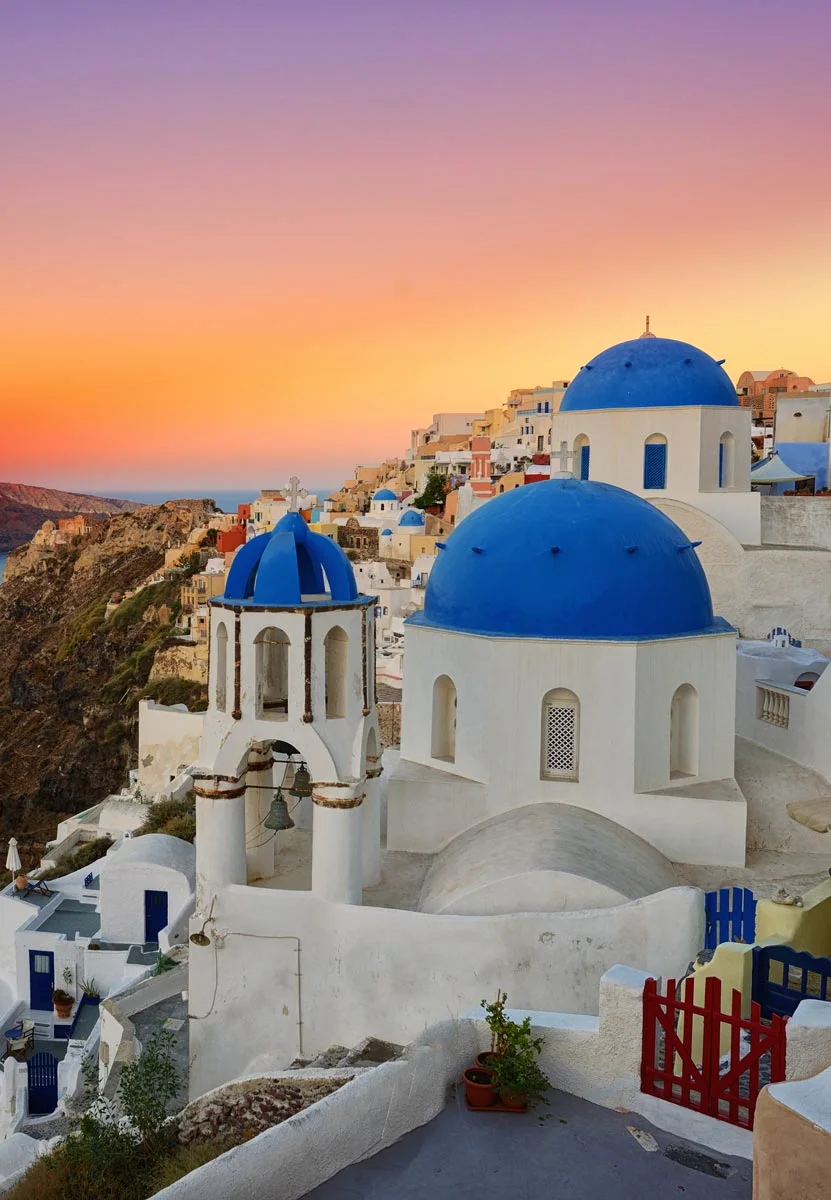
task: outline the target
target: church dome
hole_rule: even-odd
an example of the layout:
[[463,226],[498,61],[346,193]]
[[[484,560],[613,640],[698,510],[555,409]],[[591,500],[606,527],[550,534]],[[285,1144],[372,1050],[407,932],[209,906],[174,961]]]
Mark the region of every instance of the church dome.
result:
[[359,598],[352,566],[341,548],[327,537],[311,531],[300,513],[291,510],[281,518],[272,531],[258,535],[240,547],[229,570],[223,600],[227,603],[249,603],[271,607],[298,606],[307,603],[333,602],[339,604],[354,602]]
[[735,407],[739,405],[735,388],[720,363],[688,343],[654,336],[642,337],[607,348],[583,367],[566,390],[560,408],[561,412],[636,408],[706,406]]
[[416,508],[410,508],[405,511],[399,522],[399,527],[406,526],[424,526],[425,522],[425,517],[423,512]]
[[381,531],[381,536],[392,536],[393,531],[389,528],[386,528]]
[[690,540],[674,522],[652,504],[615,486],[567,477],[527,485],[494,498],[466,518],[450,536],[429,577],[423,611],[410,618],[411,623],[461,632],[494,636],[588,640],[631,640],[721,632],[730,628],[721,618],[714,618],[707,579]]
[[397,497],[393,491],[387,488],[377,490],[373,497],[373,501],[396,501]]

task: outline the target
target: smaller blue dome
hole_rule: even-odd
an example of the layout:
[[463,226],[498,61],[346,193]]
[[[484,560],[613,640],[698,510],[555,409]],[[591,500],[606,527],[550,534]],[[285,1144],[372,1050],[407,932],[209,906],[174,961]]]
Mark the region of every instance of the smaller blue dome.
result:
[[351,564],[342,549],[327,537],[311,531],[300,513],[292,511],[285,514],[272,531],[258,535],[238,549],[228,574],[224,596],[218,599],[233,603],[250,603],[271,607],[295,607],[308,603],[351,603],[360,600]]
[[425,517],[424,512],[416,508],[410,508],[405,511],[399,522],[399,526],[414,526],[421,527],[425,525]]
[[383,530],[382,529],[381,536],[391,536],[393,531],[391,529],[387,528]]
[[735,388],[720,363],[701,350],[685,342],[649,336],[623,342],[607,349],[583,366],[566,391],[560,407],[561,412],[615,409],[709,406],[738,407],[738,400]]
[[394,492],[387,488],[382,488],[375,493],[373,497],[373,501],[396,501],[397,498]]

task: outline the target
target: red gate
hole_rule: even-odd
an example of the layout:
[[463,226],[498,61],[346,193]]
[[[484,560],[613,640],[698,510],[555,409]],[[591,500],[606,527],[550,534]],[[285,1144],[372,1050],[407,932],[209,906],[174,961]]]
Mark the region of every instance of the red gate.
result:
[[[703,1004],[694,1003],[694,979],[691,975],[683,983],[683,1000],[677,993],[675,980],[667,980],[666,994],[659,993],[656,979],[646,980],[643,999],[643,1046],[641,1072],[641,1091],[750,1130],[753,1126],[756,1102],[761,1086],[785,1079],[786,1019],[775,1015],[769,1023],[762,1020],[759,1003],[751,1002],[751,1017],[741,1017],[742,1000],[740,991],[733,990],[731,1013],[721,1011],[721,979],[707,977]],[[701,1022],[701,1061],[696,1063],[693,1051],[694,1027]],[[730,1043],[722,1053],[722,1041]]]

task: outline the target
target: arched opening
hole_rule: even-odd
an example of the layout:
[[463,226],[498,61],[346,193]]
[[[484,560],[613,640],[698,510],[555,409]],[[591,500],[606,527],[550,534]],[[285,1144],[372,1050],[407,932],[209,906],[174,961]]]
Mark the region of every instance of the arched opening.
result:
[[227,629],[224,622],[220,622],[217,629],[215,643],[214,683],[215,689],[215,704],[217,709],[222,712],[226,711],[227,693],[227,650],[228,638]]
[[542,699],[541,779],[577,781],[579,777],[579,743],[580,703],[578,698],[571,690],[558,688],[549,691]]
[[454,683],[447,675],[441,675],[434,681],[433,690],[431,757],[450,762],[455,762],[457,705],[457,695]]
[[697,690],[690,684],[683,684],[674,693],[671,703],[670,726],[670,778],[678,778],[698,775],[699,741],[699,711]]
[[808,691],[812,690],[819,678],[819,673],[808,671],[799,675],[794,682],[794,686],[803,690]]
[[590,444],[589,439],[585,434],[580,434],[575,439],[573,447],[574,455],[574,472],[580,480],[588,480],[590,467]]
[[255,639],[256,652],[257,714],[263,716],[279,717],[288,714],[288,661],[290,640],[283,630],[275,627],[268,627],[260,632]]
[[668,449],[666,436],[659,434],[654,434],[646,439],[644,446],[644,459],[643,486],[644,490],[658,490],[666,488],[667,472],[667,457]]
[[334,626],[327,634],[324,641],[325,657],[325,709],[327,718],[339,718],[347,716],[347,681],[348,635],[340,626]]
[[732,488],[734,484],[734,446],[735,442],[733,434],[726,431],[720,438],[718,467],[719,481],[719,488]]

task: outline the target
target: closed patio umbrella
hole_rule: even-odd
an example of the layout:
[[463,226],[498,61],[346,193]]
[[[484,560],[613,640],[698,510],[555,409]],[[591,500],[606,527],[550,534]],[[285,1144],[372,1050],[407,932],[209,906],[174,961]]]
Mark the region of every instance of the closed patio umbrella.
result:
[[7,856],[6,861],[6,869],[16,875],[21,870],[22,865],[19,853],[17,849],[17,840],[13,837],[9,839]]

